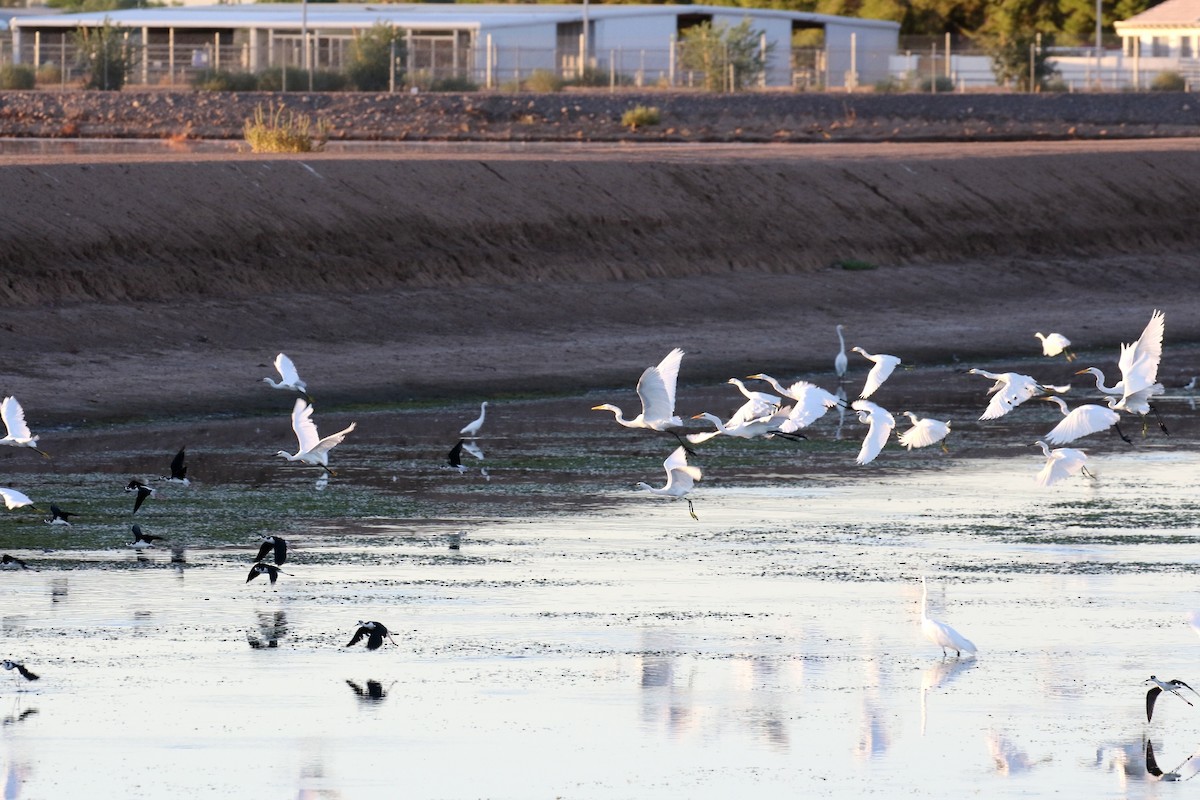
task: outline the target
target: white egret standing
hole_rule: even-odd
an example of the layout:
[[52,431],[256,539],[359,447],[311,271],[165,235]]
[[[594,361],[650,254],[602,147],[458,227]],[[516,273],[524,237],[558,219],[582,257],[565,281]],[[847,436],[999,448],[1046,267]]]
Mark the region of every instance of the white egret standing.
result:
[[869,424],[869,430],[863,442],[856,460],[857,465],[865,465],[874,460],[886,443],[896,425],[894,417],[886,410],[872,402],[860,399],[855,401],[851,406],[857,413],[860,422]]
[[1045,465],[1034,479],[1038,486],[1048,487],[1061,480],[1076,474],[1082,474],[1091,478],[1095,478],[1086,468],[1087,455],[1083,451],[1072,448],[1059,448],[1051,450],[1044,441],[1039,440],[1033,443],[1041,448],[1046,459]]
[[7,396],[0,404],[0,416],[7,430],[6,436],[0,439],[0,445],[31,448],[45,458],[50,458],[47,453],[37,448],[38,436],[33,436],[25,420],[23,408],[14,396]]
[[644,482],[638,482],[636,486],[653,494],[659,496],[685,499],[688,505],[689,512],[693,519],[698,520],[691,500],[685,496],[702,477],[701,469],[687,464],[687,457],[684,447],[680,446],[662,463],[667,475],[666,484],[662,487],[653,487]]
[[[1105,375],[1098,368],[1090,367],[1076,374],[1091,374],[1095,378],[1098,391],[1117,400],[1108,399],[1110,407],[1118,411],[1122,410],[1144,416],[1153,410],[1157,413],[1150,401],[1152,397],[1163,393],[1166,389],[1156,380],[1162,354],[1162,343],[1165,330],[1165,314],[1156,309],[1138,341],[1130,344],[1122,344],[1118,365],[1123,377],[1112,387],[1105,385]],[[1165,434],[1169,432],[1162,420],[1158,417],[1158,424]]]
[[928,600],[926,579],[922,575],[922,600],[921,623],[922,632],[926,639],[942,648],[944,658],[947,654],[947,650],[954,650],[958,658],[963,651],[973,655],[977,652],[976,646],[969,640],[950,626],[940,621],[930,618],[927,613]]
[[786,433],[794,432],[811,424],[821,417],[829,410],[842,402],[836,395],[806,381],[798,381],[787,387],[782,386],[777,380],[769,375],[759,373],[749,376],[749,379],[758,379],[768,382],[776,391],[794,401],[794,405],[786,420],[780,426],[780,431]]
[[479,416],[460,430],[460,434],[466,436],[475,437],[481,428],[485,420],[486,414],[487,401],[482,401]]
[[281,352],[275,358],[274,365],[281,378],[278,383],[269,377],[264,377],[262,380],[275,389],[294,391],[301,394],[311,403],[312,399],[307,391],[306,384],[300,377],[291,359],[285,354]]
[[1071,344],[1070,340],[1061,334],[1053,332],[1045,335],[1040,332],[1033,334],[1041,341],[1042,347],[1043,355],[1047,357],[1053,357],[1063,354],[1068,362],[1073,361],[1076,357],[1067,349]]
[[675,413],[676,386],[681,360],[685,352],[675,347],[658,365],[646,368],[640,377],[637,386],[637,391],[642,407],[642,412],[632,419],[625,419],[621,409],[611,404],[602,404],[591,409],[613,411],[616,423],[629,428],[639,428],[670,433],[679,440],[679,434],[672,429],[682,426],[683,422]]
[[[911,412],[906,411],[902,413],[910,419],[912,427],[898,435],[899,442],[908,449],[925,447],[942,441],[949,434],[951,427],[949,421],[941,421],[928,418],[921,419]],[[943,441],[942,450],[948,452]]]
[[1123,434],[1119,426],[1120,416],[1116,411],[1096,404],[1085,404],[1069,410],[1067,404],[1060,397],[1042,397],[1041,400],[1056,404],[1065,418],[1043,438],[1050,444],[1065,444],[1087,435],[1114,428],[1117,434],[1127,443],[1132,443],[1131,439]]
[[313,466],[320,466],[327,474],[334,475],[334,471],[328,468],[329,451],[343,441],[347,435],[355,429],[357,423],[353,422],[346,428],[325,438],[320,438],[315,424],[312,420],[313,406],[301,398],[297,398],[291,417],[293,430],[298,440],[298,450],[294,455],[281,450],[275,454],[291,462],[300,462]]
[[835,373],[840,380],[844,378],[848,368],[848,360],[846,351],[842,325],[838,324],[835,329],[839,340],[839,351],[834,360]]
[[857,346],[851,349],[872,361],[874,365],[869,372],[859,399],[868,399],[884,383],[901,362],[900,358],[892,355],[884,354],[869,354],[862,348]]

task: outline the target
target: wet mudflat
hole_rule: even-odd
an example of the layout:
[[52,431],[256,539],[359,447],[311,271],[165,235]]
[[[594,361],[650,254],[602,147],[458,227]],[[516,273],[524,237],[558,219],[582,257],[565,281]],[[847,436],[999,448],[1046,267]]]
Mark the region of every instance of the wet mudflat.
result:
[[[85,515],[71,529],[46,526],[27,508],[0,518],[3,547],[38,570],[0,573],[0,656],[21,658],[43,678],[30,685],[0,673],[0,751],[8,797],[116,796],[563,797],[893,796],[1160,796],[1145,758],[1149,739],[1156,769],[1189,779],[1200,740],[1200,712],[1166,696],[1147,725],[1142,682],[1151,674],[1197,683],[1198,640],[1186,617],[1199,604],[1193,399],[1177,391],[1161,403],[1172,437],[1131,424],[1132,446],[1100,435],[1075,443],[1090,452],[1096,480],[1079,477],[1046,491],[1032,485],[1043,459],[1028,443],[1055,423],[1054,407],[1023,408],[996,424],[974,423],[986,382],[949,394],[967,378],[950,370],[903,376],[924,412],[935,396],[960,405],[930,412],[956,421],[949,454],[888,448],[872,466],[852,467],[864,426],[829,415],[805,443],[711,441],[693,459],[707,471],[694,496],[699,522],[680,503],[633,492],[635,479],[656,483],[670,442],[615,429],[609,416],[585,410],[608,397],[517,399],[493,403],[483,445],[490,478],[438,469],[448,436],[475,413],[472,406],[317,411],[322,430],[356,419],[360,435],[334,454],[338,475],[318,489],[315,473],[266,455],[291,444],[286,415],[131,424],[46,432],[49,463],[20,452],[4,458],[6,483]],[[127,548],[131,499],[119,490],[131,474],[159,475],[180,443],[189,445],[192,486],[162,485],[135,520],[173,544],[138,554]],[[920,636],[920,576],[930,579],[930,616],[947,621],[979,646],[977,659],[947,657]],[[293,551],[277,586],[244,580],[261,534],[286,535]],[[401,643],[372,653],[344,648],[359,620],[383,620]],[[729,394],[688,391],[687,402],[725,413]]]

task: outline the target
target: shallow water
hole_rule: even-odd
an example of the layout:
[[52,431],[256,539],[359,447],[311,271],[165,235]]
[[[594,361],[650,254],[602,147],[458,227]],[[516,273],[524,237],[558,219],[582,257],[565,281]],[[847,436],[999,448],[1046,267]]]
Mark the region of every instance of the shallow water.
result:
[[[1031,485],[1041,457],[941,459],[942,469],[879,472],[863,478],[781,476],[764,482],[719,475],[695,492],[698,523],[681,504],[613,489],[582,509],[434,522],[380,518],[313,526],[293,536],[293,556],[277,586],[244,581],[252,546],[188,548],[185,564],[171,565],[169,551],[70,549],[67,531],[53,553],[18,550],[42,571],[0,573],[3,647],[43,675],[35,684],[3,684],[0,749],[8,797],[124,796],[483,797],[664,797],[793,796],[1158,796],[1145,764],[1146,736],[1162,769],[1195,774],[1187,758],[1200,748],[1200,713],[1171,697],[1161,697],[1153,724],[1145,723],[1143,681],[1152,673],[1193,682],[1199,642],[1185,619],[1196,597],[1195,501],[1200,459],[1191,453],[1140,450],[1095,458],[1096,481],[1078,478],[1046,492]],[[919,631],[920,574],[930,578],[930,612],[975,640],[978,658],[945,658]],[[343,648],[359,619],[382,619],[400,642],[374,653]],[[460,552],[447,549],[448,534],[468,530]],[[142,524],[164,526],[167,513],[160,505]]]

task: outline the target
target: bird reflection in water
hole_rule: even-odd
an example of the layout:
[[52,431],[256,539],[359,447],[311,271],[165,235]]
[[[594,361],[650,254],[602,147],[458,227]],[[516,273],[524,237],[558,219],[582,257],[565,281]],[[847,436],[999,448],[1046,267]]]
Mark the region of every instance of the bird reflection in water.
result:
[[32,767],[27,763],[19,763],[10,759],[5,761],[4,776],[4,800],[16,800],[20,797],[23,785],[32,775]]
[[26,708],[23,705],[24,701],[22,695],[18,695],[14,697],[12,706],[9,712],[0,721],[0,725],[6,727],[18,724],[37,714],[38,710],[32,707]]
[[940,661],[923,670],[920,694],[921,724],[921,734],[925,734],[927,718],[927,695],[929,691],[945,687],[965,672],[975,668],[979,662],[974,659],[956,659]]
[[1172,781],[1189,780],[1195,777],[1200,770],[1200,750],[1187,757],[1184,761],[1174,768],[1168,771],[1162,770],[1157,762],[1151,739],[1147,738],[1145,742],[1145,770],[1148,775],[1160,781],[1168,782]]
[[1051,761],[1049,757],[1035,761],[1015,743],[1003,734],[994,731],[987,734],[987,745],[997,773],[1005,775],[1019,774],[1031,770],[1036,764]]
[[288,624],[285,611],[281,610],[270,612],[256,610],[258,632],[247,631],[247,640],[252,649],[277,648],[280,640],[287,635]]
[[68,578],[55,578],[50,581],[50,587],[51,603],[54,604],[65,602],[68,596],[69,590]]
[[859,737],[854,748],[854,755],[860,759],[868,759],[884,755],[891,743],[891,737],[884,723],[882,714],[874,702],[863,698]]
[[394,681],[385,688],[381,682],[376,680],[370,679],[365,682],[365,687],[352,680],[347,679],[346,683],[363,704],[372,705],[382,702],[387,697],[387,693],[394,684]]
[[842,438],[848,402],[848,397],[843,385],[839,385],[836,394],[839,402],[836,408],[839,418],[835,432],[835,440],[839,442]]

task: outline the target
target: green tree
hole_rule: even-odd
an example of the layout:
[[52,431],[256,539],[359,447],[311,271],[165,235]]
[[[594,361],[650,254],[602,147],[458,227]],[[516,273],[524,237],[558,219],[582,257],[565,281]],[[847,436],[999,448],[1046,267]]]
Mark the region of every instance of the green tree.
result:
[[77,66],[88,74],[85,88],[105,90],[121,90],[133,65],[138,49],[130,46],[128,32],[105,17],[102,27],[96,28],[79,27],[73,35]]
[[[346,73],[351,83],[360,91],[381,91],[389,88],[391,77],[391,61],[393,53],[400,64],[404,63],[405,55],[404,42],[401,31],[382,22],[378,22],[369,29],[357,33],[352,41]],[[397,71],[397,82],[403,77],[403,71]]]
[[769,44],[764,53],[761,43],[762,32],[752,28],[748,18],[732,28],[725,24],[714,25],[705,22],[685,30],[679,45],[679,64],[683,69],[702,72],[704,76],[704,88],[711,91],[738,90],[758,81],[765,71],[767,57],[774,46]]
[[985,23],[980,28],[977,38],[992,59],[992,66],[998,82],[1028,91],[1044,88],[1047,81],[1058,73],[1045,51],[1053,44],[1055,34],[1063,29],[1064,13],[1060,5],[1039,0],[996,0]]

